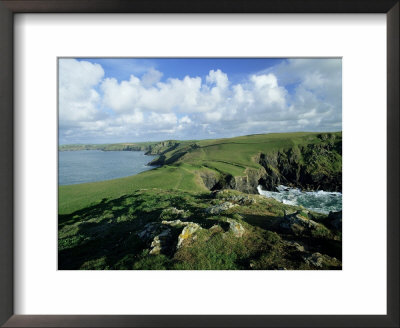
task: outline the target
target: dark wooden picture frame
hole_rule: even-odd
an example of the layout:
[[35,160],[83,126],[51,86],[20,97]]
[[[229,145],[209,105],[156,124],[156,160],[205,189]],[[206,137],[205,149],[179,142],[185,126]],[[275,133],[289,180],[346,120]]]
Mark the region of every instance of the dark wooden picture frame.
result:
[[[2,152],[0,156],[0,323],[6,327],[199,327],[373,327],[399,327],[399,160],[400,139],[399,122],[399,0],[205,0],[199,1],[175,0],[0,0],[0,148]],[[14,155],[13,134],[13,18],[15,13],[385,13],[387,17],[387,315],[293,315],[289,316],[275,315],[230,316],[222,315],[205,316],[197,315],[143,316],[131,315],[106,316],[72,315],[14,315],[13,246],[13,193]]]

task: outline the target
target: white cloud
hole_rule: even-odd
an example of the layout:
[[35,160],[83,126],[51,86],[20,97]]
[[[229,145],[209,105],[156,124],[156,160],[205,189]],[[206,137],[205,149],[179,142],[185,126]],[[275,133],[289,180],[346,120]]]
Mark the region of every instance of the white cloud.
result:
[[[326,107],[332,107],[336,112],[341,112],[342,104],[342,68],[341,59],[335,58],[320,59],[290,59],[271,69],[283,84],[297,84],[296,92],[294,96],[294,106],[303,111],[311,107],[309,102],[317,103],[319,108]],[[300,103],[295,101],[300,99]]]
[[108,78],[103,81],[101,85],[101,88],[104,94],[103,100],[105,105],[109,107],[116,112],[120,113],[125,112],[134,111],[137,107],[138,102],[140,95],[138,88],[141,88],[141,83],[139,79],[131,74],[129,81],[123,81],[120,83],[114,78]]
[[223,137],[246,134],[306,130],[339,130],[341,126],[341,60],[294,59],[285,61],[274,67],[248,76],[239,83],[233,84],[228,75],[220,70],[210,70],[206,78],[187,76],[181,79],[173,78],[161,81],[163,73],[152,68],[140,77],[133,75],[127,80],[118,81],[114,78],[103,79],[104,71],[100,65],[82,61],[66,60],[60,63],[60,122],[65,123],[64,136],[68,140],[91,137],[96,140],[104,136],[112,136],[117,141],[142,140],[160,140],[164,138],[207,138],[209,134]]
[[142,76],[142,82],[145,87],[149,87],[160,81],[160,80],[163,75],[163,73],[152,68]]
[[187,116],[182,117],[180,120],[179,118],[179,123],[182,124],[191,124],[192,122],[192,120]]
[[100,82],[104,75],[104,71],[100,65],[91,63],[86,61],[78,61],[74,59],[60,59],[59,64],[59,105],[60,123],[67,124],[72,121],[75,122],[89,121],[95,119],[98,114],[98,107],[101,99],[99,94],[94,88]]
[[153,112],[152,112],[149,117],[146,123],[155,126],[162,128],[171,128],[176,125],[178,121],[176,116],[174,113],[160,114]]

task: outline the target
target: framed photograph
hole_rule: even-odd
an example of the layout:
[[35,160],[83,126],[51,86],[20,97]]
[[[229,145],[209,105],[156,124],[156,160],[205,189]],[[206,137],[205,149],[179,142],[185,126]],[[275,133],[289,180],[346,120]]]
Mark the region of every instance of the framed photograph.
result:
[[398,287],[399,105],[398,85],[399,1],[303,2],[290,0],[284,2],[208,3],[113,1],[70,2],[66,1],[1,1],[2,125],[1,190],[1,290],[0,323],[5,326],[250,326],[282,327],[319,326],[399,327],[399,291]]
[[58,168],[58,270],[342,270],[342,125],[341,104],[342,59],[337,58],[58,58],[59,145]]

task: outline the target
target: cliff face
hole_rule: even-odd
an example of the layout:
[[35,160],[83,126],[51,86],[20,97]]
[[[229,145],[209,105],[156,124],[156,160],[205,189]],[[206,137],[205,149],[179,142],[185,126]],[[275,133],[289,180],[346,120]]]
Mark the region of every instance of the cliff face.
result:
[[276,187],[281,184],[308,190],[342,191],[341,140],[336,140],[334,135],[325,134],[321,136],[321,143],[306,145],[308,146],[294,147],[288,150],[274,152],[266,154],[260,154],[258,162],[266,169],[266,175],[260,180],[260,184],[269,190],[275,190]]
[[203,173],[201,176],[206,187],[211,190],[229,189],[233,189],[248,193],[257,193],[257,186],[261,185],[268,190],[275,190],[278,185],[283,185],[300,188],[306,190],[342,191],[341,139],[338,139],[335,135],[327,134],[320,134],[321,142],[300,147],[294,146],[290,149],[261,153],[254,159],[262,166],[259,169],[247,168],[244,176],[239,176],[235,177],[231,175]]
[[202,179],[205,186],[212,191],[226,189],[231,189],[236,190],[247,193],[254,194],[258,194],[257,188],[260,180],[266,176],[266,172],[264,168],[257,169],[247,168],[244,176],[234,176],[227,174],[203,172],[199,175]]
[[[151,166],[160,166],[165,165],[172,164],[176,162],[189,152],[200,147],[194,143],[192,144],[182,146],[179,142],[169,142],[165,144],[161,143],[156,145],[157,147],[151,149],[144,154],[149,155],[158,154],[159,156],[147,164]],[[169,153],[167,158],[166,153]]]
[[167,141],[160,142],[158,143],[153,145],[149,145],[146,150],[146,155],[159,155],[165,153],[166,151],[170,151],[174,149],[179,146],[179,142],[173,140],[169,140]]

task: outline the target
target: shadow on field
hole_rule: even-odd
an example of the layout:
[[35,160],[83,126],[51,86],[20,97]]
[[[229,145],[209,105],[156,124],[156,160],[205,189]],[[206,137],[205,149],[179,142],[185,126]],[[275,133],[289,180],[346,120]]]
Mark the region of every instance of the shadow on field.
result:
[[[65,269],[78,269],[84,266],[85,262],[96,261],[99,267],[106,267],[110,268],[119,260],[125,256],[139,250],[144,247],[139,239],[132,232],[137,230],[142,220],[129,220],[130,214],[130,208],[135,207],[139,209],[143,201],[137,199],[127,204],[128,196],[124,196],[117,199],[108,201],[104,199],[98,204],[83,209],[68,215],[59,215],[59,239],[58,268],[62,270]],[[157,213],[143,213],[150,221],[152,216]],[[70,233],[69,232],[71,226],[76,228]],[[67,233],[63,232],[67,227]]]
[[89,268],[110,269],[131,269],[133,264],[141,254],[143,250],[150,246],[137,237],[137,233],[149,222],[161,221],[160,216],[163,208],[174,207],[188,211],[197,217],[189,219],[205,228],[209,228],[218,222],[201,218],[202,209],[196,206],[196,202],[204,202],[210,196],[200,194],[190,199],[184,196],[174,195],[170,197],[164,194],[158,195],[143,195],[128,195],[112,200],[103,199],[100,203],[77,211],[67,215],[59,215],[58,234],[58,270],[72,270]]

